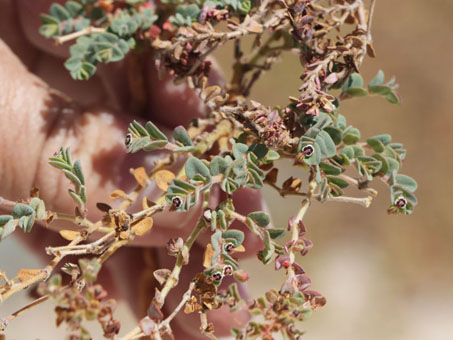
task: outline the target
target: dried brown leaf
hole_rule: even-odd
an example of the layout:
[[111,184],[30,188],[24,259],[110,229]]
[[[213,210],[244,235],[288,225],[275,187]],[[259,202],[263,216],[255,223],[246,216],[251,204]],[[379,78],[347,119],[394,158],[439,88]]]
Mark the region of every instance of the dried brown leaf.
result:
[[372,44],[370,43],[372,42],[368,42],[367,47],[367,53],[370,57],[375,58],[376,56],[375,50]]
[[79,234],[79,232],[78,231],[68,230],[62,230],[58,232],[63,238],[69,241],[71,241],[75,239]]
[[161,285],[163,285],[170,275],[171,273],[171,271],[167,269],[163,268],[164,269],[157,269],[157,270],[153,272],[153,274],[155,278],[159,283]]
[[142,209],[145,210],[149,208],[154,205],[156,204],[152,202],[146,197],[143,197],[142,204]]
[[95,204],[97,205],[96,206],[100,211],[108,213],[109,210],[113,208],[112,207],[105,203],[99,202]]
[[278,174],[278,170],[279,169],[275,168],[266,174],[265,179],[268,182],[274,184],[276,183]]
[[238,247],[234,248],[233,249],[234,252],[245,252],[246,249],[245,248],[243,245],[239,245]]
[[300,189],[302,184],[302,180],[298,178],[289,177],[282,185],[282,190],[285,192],[298,192]]
[[254,33],[261,33],[263,32],[263,28],[261,24],[260,24],[254,20],[251,20],[247,26],[246,28],[249,32]]
[[155,174],[155,178],[156,184],[159,188],[160,189],[166,192],[168,189],[168,187],[171,182],[175,177],[175,174],[168,170],[160,170]]
[[129,198],[127,194],[123,191],[119,189],[117,189],[112,192],[109,197],[112,199],[127,199]]
[[145,187],[146,187],[149,179],[148,180],[148,176],[143,166],[138,168],[134,169],[133,168],[132,173],[139,184],[140,186]]
[[133,226],[132,225],[132,229],[135,233],[137,235],[141,236],[148,232],[152,228],[153,224],[153,220],[151,217],[147,217],[137,223]]
[[204,254],[203,266],[206,268],[210,267],[211,265],[212,258],[215,252],[213,249],[211,244],[207,244]]
[[32,187],[30,190],[30,196],[31,198],[38,197],[39,199],[39,189],[35,187]]

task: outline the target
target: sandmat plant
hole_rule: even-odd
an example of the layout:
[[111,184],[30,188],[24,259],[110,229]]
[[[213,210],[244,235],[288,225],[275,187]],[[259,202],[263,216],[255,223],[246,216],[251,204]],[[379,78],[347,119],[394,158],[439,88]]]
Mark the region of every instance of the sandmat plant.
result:
[[[414,193],[418,185],[410,176],[399,173],[407,151],[387,133],[363,138],[358,128],[348,124],[340,109],[341,101],[375,94],[394,104],[400,103],[395,79],[386,80],[382,70],[366,85],[359,71],[365,56],[374,57],[371,29],[375,1],[350,0],[162,0],[158,5],[146,0],[80,0],[51,5],[49,13],[41,15],[41,34],[59,44],[72,44],[65,66],[75,80],[84,80],[93,76],[100,64],[118,62],[126,58],[139,65],[146,58],[153,58],[158,72],[171,74],[176,82],[185,82],[205,104],[206,116],[193,119],[189,126],[177,126],[168,137],[152,122],[131,122],[125,136],[126,150],[130,153],[166,150],[149,173],[142,167],[132,170],[138,185],[131,193],[116,189],[110,196],[114,203],[99,202],[97,206],[104,214],[102,220],[92,222],[87,216],[85,182],[81,162],[72,160],[70,149],[64,147],[49,159],[49,164],[63,173],[72,185],[68,192],[75,202],[75,213],[71,215],[47,210],[36,189],[31,190],[30,197],[15,203],[1,199],[2,206],[10,209],[12,214],[0,216],[0,236],[2,240],[17,229],[28,233],[36,223],[49,224],[61,220],[73,221],[78,230],[60,230],[60,235],[70,242],[65,246],[45,248],[54,259],[43,269],[21,269],[13,279],[0,272],[0,302],[37,283],[42,297],[0,321],[1,329],[23,312],[50,298],[56,303],[57,325],[64,322],[69,325],[68,339],[92,339],[84,325],[85,320],[98,320],[106,337],[119,339],[120,323],[114,318],[115,301],[107,298],[107,292],[95,281],[101,266],[117,250],[151,230],[154,215],[167,211],[187,212],[192,209],[201,211],[198,222],[187,239],[170,239],[167,245],[169,256],[176,257],[174,267],[157,269],[153,275],[160,285],[138,325],[123,336],[123,340],[148,336],[154,339],[173,339],[171,323],[177,313],[198,313],[200,317],[200,333],[215,340],[215,326],[209,322],[208,311],[227,305],[232,311],[243,309],[250,311],[251,319],[242,329],[232,328],[232,334],[238,339],[273,339],[273,333],[280,333],[284,339],[299,339],[303,333],[298,323],[327,302],[323,295],[310,289],[311,282],[304,270],[296,261],[296,254],[306,255],[312,246],[303,219],[311,203],[333,201],[359,204],[367,208],[377,192],[371,185],[377,178],[388,185],[390,194],[389,213],[411,214],[417,202]],[[289,97],[286,105],[269,107],[249,98],[251,89],[258,79],[277,62],[282,53],[294,53],[301,59],[299,96]],[[243,250],[244,237],[259,237],[263,248],[255,255],[258,262],[286,272],[286,280],[260,298],[245,302],[239,294],[237,283],[220,286],[225,276],[232,276],[238,283],[250,279],[235,255]],[[243,215],[237,212],[231,195],[242,188],[262,189],[266,184],[283,196],[297,196],[301,198],[300,208],[283,228],[271,227],[268,212],[258,211]],[[168,294],[177,284],[190,257],[191,248],[200,233],[208,231],[212,235],[202,258],[204,269],[193,278],[178,306],[168,316],[161,312]],[[211,54],[226,43],[233,43],[234,61],[229,73],[230,81],[224,86],[210,83]],[[293,177],[279,178],[279,159],[290,159],[293,165]],[[139,195],[153,183],[163,192],[155,202]],[[210,205],[210,193],[215,186],[227,197],[215,207]],[[230,227],[233,221],[240,221],[250,229],[250,236]],[[67,263],[55,274],[56,267],[69,255],[79,255],[78,263]],[[133,106],[137,111],[143,106],[143,94],[135,93]],[[347,196],[349,188],[360,189],[361,197]],[[251,48],[243,48],[242,38],[252,36]],[[143,207],[138,211],[130,211],[131,205],[140,199]],[[93,232],[103,235],[93,239]],[[178,171],[169,171],[182,164]],[[134,79],[141,81],[139,72]]]

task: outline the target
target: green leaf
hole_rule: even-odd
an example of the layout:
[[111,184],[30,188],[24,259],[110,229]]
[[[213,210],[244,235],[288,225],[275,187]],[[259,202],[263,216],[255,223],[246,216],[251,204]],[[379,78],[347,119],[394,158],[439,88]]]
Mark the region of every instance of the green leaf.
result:
[[47,213],[45,208],[45,204],[43,200],[40,200],[40,201],[36,209],[36,218],[40,220],[45,219],[47,217]]
[[341,130],[344,130],[346,127],[347,126],[346,119],[343,114],[339,114],[335,122],[335,126]]
[[119,16],[112,19],[110,23],[110,29],[115,33],[122,37],[127,37],[135,33],[139,27],[137,20],[133,17],[126,13],[126,11],[122,11]]
[[44,36],[44,37],[49,38],[53,37],[59,33],[59,25],[60,23],[58,19],[51,16],[45,14],[41,14],[40,17],[42,25],[39,29],[39,33]]
[[82,187],[81,186],[80,191],[79,193],[80,197],[85,204],[87,201],[86,191],[85,187]]
[[397,94],[396,93],[394,88],[388,85],[373,85],[375,86],[370,86],[369,89],[370,93],[371,93],[382,96],[387,99],[390,103],[395,104],[399,104],[400,100]]
[[175,152],[181,152],[186,153],[190,152],[194,152],[198,149],[196,147],[192,145],[193,146],[187,146],[174,148],[172,151]]
[[10,219],[1,229],[0,227],[1,233],[1,240],[3,240],[4,239],[15,231],[17,225],[15,220],[14,219]]
[[210,179],[210,173],[209,169],[202,161],[195,157],[191,157],[186,161],[185,166],[185,170],[186,174],[189,179],[195,179],[199,175],[206,179],[208,182]]
[[226,240],[224,241],[230,241],[233,243],[233,247],[235,248],[239,246],[243,243],[244,238],[244,234],[242,231],[234,229],[230,229],[225,231],[222,233],[222,238]]
[[67,178],[75,185],[77,192],[82,185],[82,184],[80,180],[74,173],[67,170],[62,170],[66,178]]
[[6,223],[13,219],[13,216],[9,215],[0,215],[0,227],[4,226]]
[[356,158],[362,163],[363,167],[364,166],[374,174],[378,172],[381,168],[382,166],[382,162],[373,157],[367,156],[360,156]]
[[366,96],[368,95],[368,91],[366,89],[362,88],[355,87],[351,87],[347,89],[347,91],[345,92],[354,97],[361,97]]
[[349,186],[349,183],[346,181],[338,177],[332,176],[326,176],[329,183],[333,183],[340,187],[342,189],[343,189]]
[[252,5],[250,0],[243,0],[239,2],[238,7],[239,13],[244,14],[248,14],[251,9]]
[[65,5],[65,7],[69,13],[72,18],[75,18],[83,14],[84,10],[83,11],[83,6],[79,3],[75,1],[67,1]]
[[268,231],[271,238],[272,239],[277,239],[285,235],[286,231],[285,229],[281,228],[268,228],[270,229],[265,229]]
[[148,30],[151,26],[158,18],[158,16],[154,13],[152,9],[148,8],[145,8],[145,9],[138,13],[138,19],[140,27],[143,30]]
[[84,175],[83,174],[79,160],[76,160],[73,165],[73,171],[74,173],[77,177],[82,185],[85,185]]
[[[76,41],[76,43],[71,46],[70,49],[71,58],[68,59],[77,58],[79,58],[78,61],[81,62],[83,61],[85,57],[89,55],[92,51],[90,51],[92,44],[94,40],[91,36],[80,36]],[[69,67],[69,61],[67,67],[69,70],[73,70],[73,68]]]
[[345,83],[343,88],[343,92],[344,90],[346,92],[348,88],[353,87],[359,88],[363,87],[363,80],[362,76],[358,73],[352,73],[348,78]]
[[391,135],[387,134],[380,134],[382,135],[377,135],[370,138],[381,140],[379,141],[381,141],[383,145],[387,145],[391,142],[392,138]]
[[412,192],[416,191],[417,187],[417,183],[414,179],[409,176],[402,174],[397,174],[396,177],[396,183],[403,187]]
[[72,61],[68,64],[67,65],[68,62],[71,58],[66,62],[65,63],[65,67],[69,70],[71,75],[73,79],[80,80],[86,80],[88,79],[95,74],[96,70],[96,66],[88,62],[81,62],[75,66]]
[[130,37],[127,41],[123,39],[119,39],[117,45],[118,43],[118,46],[121,50],[123,54],[127,54],[128,53],[130,49],[135,47],[135,42],[134,38]]
[[29,203],[29,205],[32,209],[36,211],[36,208],[37,210],[39,204],[41,201],[38,197],[34,197]]
[[327,157],[332,157],[336,155],[336,147],[334,142],[330,136],[325,130],[320,131],[319,136],[324,139],[323,140],[325,145],[326,153]]
[[326,175],[338,175],[342,173],[343,171],[343,169],[341,167],[330,164],[329,163],[321,162],[319,165]]
[[373,86],[369,86],[369,89],[370,93],[382,96],[386,96],[390,93],[392,92],[392,88],[390,86],[386,85],[375,85]]
[[58,158],[53,157],[49,159],[48,163],[52,166],[58,169],[63,169],[71,171],[72,170],[72,166],[66,163],[62,160]]
[[344,143],[348,145],[357,143],[360,139],[361,133],[360,135],[360,131],[356,128],[350,127],[344,131],[343,138]]
[[224,179],[221,184],[221,189],[228,194],[230,194],[240,188],[241,184],[237,183],[235,180],[230,177],[228,177]]
[[179,126],[174,129],[173,134],[175,141],[179,142],[185,146],[192,146],[193,144],[191,139],[185,128],[183,126]]
[[18,224],[19,227],[25,232],[30,232],[33,226],[35,219],[35,215],[34,213],[30,216],[23,216],[19,219]]
[[384,174],[388,177],[390,177],[393,172],[397,172],[399,169],[399,165],[398,161],[394,160],[394,159],[389,157],[385,157],[386,160],[388,164],[388,169],[386,174]]
[[84,207],[84,203],[81,197],[75,192],[71,189],[69,189],[68,192],[71,197],[74,201],[80,208]]
[[387,100],[389,102],[393,104],[398,104],[400,103],[400,99],[398,95],[393,91],[392,92],[386,95],[385,97]]
[[266,155],[262,161],[263,161],[263,163],[267,164],[279,159],[280,157],[279,153],[273,150],[269,150]]
[[171,184],[172,186],[176,186],[185,189],[187,194],[187,191],[193,191],[197,188],[195,186],[190,183],[177,179],[173,179]]
[[335,144],[335,145],[339,145],[341,143],[342,137],[342,131],[338,128],[334,127],[330,126],[332,127],[328,127],[324,128],[324,131],[328,133],[332,139]]
[[28,205],[21,203],[19,203],[15,205],[12,211],[12,214],[15,219],[19,218],[23,216],[30,216],[34,214],[35,210]]
[[235,143],[233,146],[233,147],[232,151],[235,159],[241,159],[246,154],[248,150],[248,146],[245,144],[239,143]]
[[380,85],[384,83],[384,72],[381,70],[379,70],[377,74],[370,82],[368,86]]
[[372,157],[376,159],[382,163],[381,167],[378,172],[379,173],[385,175],[387,174],[389,167],[388,163],[385,157],[379,154],[374,154]]
[[229,165],[229,164],[226,159],[225,159],[220,156],[215,156],[211,161],[209,166],[211,175],[214,176],[221,174],[224,174]]
[[168,142],[164,140],[156,140],[158,141],[153,141],[147,144],[143,147],[143,150],[148,152],[157,149],[159,149],[168,144]]
[[247,217],[253,220],[258,226],[263,227],[269,225],[270,221],[270,215],[265,212],[261,211],[257,211],[248,214]]
[[157,128],[152,122],[148,121],[145,126],[146,129],[150,135],[154,138],[158,140],[163,140],[168,141],[168,139],[162,131]]
[[352,146],[346,146],[340,151],[340,155],[344,155],[350,160],[354,158],[355,154],[354,149],[353,150]]
[[247,186],[254,189],[261,189],[263,186],[263,181],[264,177],[262,173],[263,172],[259,172],[252,169],[249,169],[249,174],[251,175],[248,182],[247,181]]
[[[141,137],[143,138],[138,138],[132,141],[127,147],[126,152],[130,153],[134,153],[139,151],[143,149],[146,146],[150,144],[152,144],[149,137]],[[150,147],[153,146],[155,145],[151,145]]]
[[384,151],[384,145],[381,141],[380,139],[374,138],[371,138],[367,139],[367,144],[376,152],[380,153]]
[[71,18],[70,12],[65,8],[61,5],[56,3],[53,3],[50,8],[50,15],[56,18],[61,21],[64,21]]
[[264,158],[267,154],[269,150],[264,144],[252,144],[248,149],[249,152],[253,152],[257,157],[259,159]]
[[92,46],[94,51],[94,58],[99,62],[109,63],[110,62],[118,62],[124,58],[124,54],[121,48],[111,43],[107,42],[94,42]]
[[86,18],[79,18],[77,21],[73,22],[74,26],[75,27],[73,27],[75,31],[79,31],[85,28],[90,26],[90,20]]
[[264,230],[264,242],[265,248],[258,253],[258,258],[264,263],[262,264],[267,264],[271,260],[273,255],[275,251],[275,247],[271,242],[271,238],[269,232],[266,230]]

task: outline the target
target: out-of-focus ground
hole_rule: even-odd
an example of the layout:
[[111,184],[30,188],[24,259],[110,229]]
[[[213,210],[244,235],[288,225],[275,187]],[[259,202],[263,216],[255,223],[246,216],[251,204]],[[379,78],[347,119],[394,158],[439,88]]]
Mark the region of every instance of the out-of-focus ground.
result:
[[[307,331],[306,340],[355,340],[453,340],[453,221],[451,204],[453,155],[451,146],[453,142],[453,75],[451,63],[453,59],[453,0],[418,1],[402,0],[377,0],[373,29],[374,45],[377,52],[377,59],[366,59],[361,73],[368,82],[382,68],[388,76],[395,75],[401,87],[402,105],[392,105],[380,98],[360,98],[342,103],[341,111],[352,125],[359,127],[364,137],[389,132],[395,141],[404,143],[409,152],[402,171],[418,180],[419,186],[417,193],[419,204],[412,216],[390,216],[386,213],[389,197],[386,187],[377,183],[380,193],[370,208],[335,203],[313,204],[306,217],[309,237],[316,246],[300,261],[313,282],[312,288],[323,293],[329,302],[302,325]],[[288,56],[261,80],[251,96],[268,105],[284,105],[288,95],[296,95],[299,82],[300,67],[295,57]],[[52,305],[46,304],[23,317],[22,322],[13,322],[8,329],[8,339],[62,339],[65,327],[55,332]],[[0,246],[0,265],[8,264],[11,275],[20,268],[33,268],[35,263],[13,238]],[[283,274],[247,261],[252,295],[257,296],[281,280]],[[288,217],[298,211],[298,199],[282,199],[272,191],[266,189],[266,195],[276,226],[285,226]],[[125,332],[135,324],[126,306],[120,305],[120,317]],[[7,300],[1,307],[2,315],[22,305],[27,297]],[[219,54],[221,65],[228,65],[231,52]]]

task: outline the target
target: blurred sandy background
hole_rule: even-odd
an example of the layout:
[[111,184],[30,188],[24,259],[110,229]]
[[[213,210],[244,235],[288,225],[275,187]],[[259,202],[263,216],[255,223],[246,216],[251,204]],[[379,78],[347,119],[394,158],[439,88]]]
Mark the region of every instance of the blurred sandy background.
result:
[[[377,52],[377,59],[366,59],[361,73],[368,82],[381,67],[387,76],[396,75],[403,101],[401,106],[389,104],[381,98],[366,98],[343,102],[341,109],[349,123],[360,128],[364,137],[389,132],[395,141],[403,142],[409,152],[402,171],[418,180],[419,186],[417,193],[419,204],[412,216],[388,216],[386,210],[389,200],[388,190],[382,185],[377,184],[380,194],[369,209],[339,203],[313,204],[306,218],[309,237],[316,246],[300,261],[313,281],[312,288],[323,293],[327,298],[328,304],[302,325],[308,331],[304,339],[355,340],[363,339],[372,340],[453,340],[453,219],[450,208],[453,185],[452,173],[453,163],[451,143],[453,127],[453,74],[451,65],[453,54],[453,0],[418,1],[402,0],[378,0],[373,25],[374,46]],[[285,104],[288,95],[296,95],[300,71],[296,58],[288,56],[260,81],[252,96],[267,105]],[[8,339],[62,339],[65,327],[55,332],[52,305],[46,304],[11,324],[7,331]],[[13,238],[0,246],[0,265],[11,275],[20,268],[31,268],[36,266]],[[281,279],[281,274],[257,265],[247,263],[252,279],[249,284],[253,295],[259,295]],[[285,226],[288,217],[297,212],[298,199],[281,200],[273,191],[265,190],[276,226]],[[1,317],[24,304],[26,295],[6,301],[0,308]],[[123,304],[120,309],[124,332],[133,327],[134,319]],[[227,60],[220,59],[221,63],[226,65]],[[16,255],[11,259],[12,249]]]

